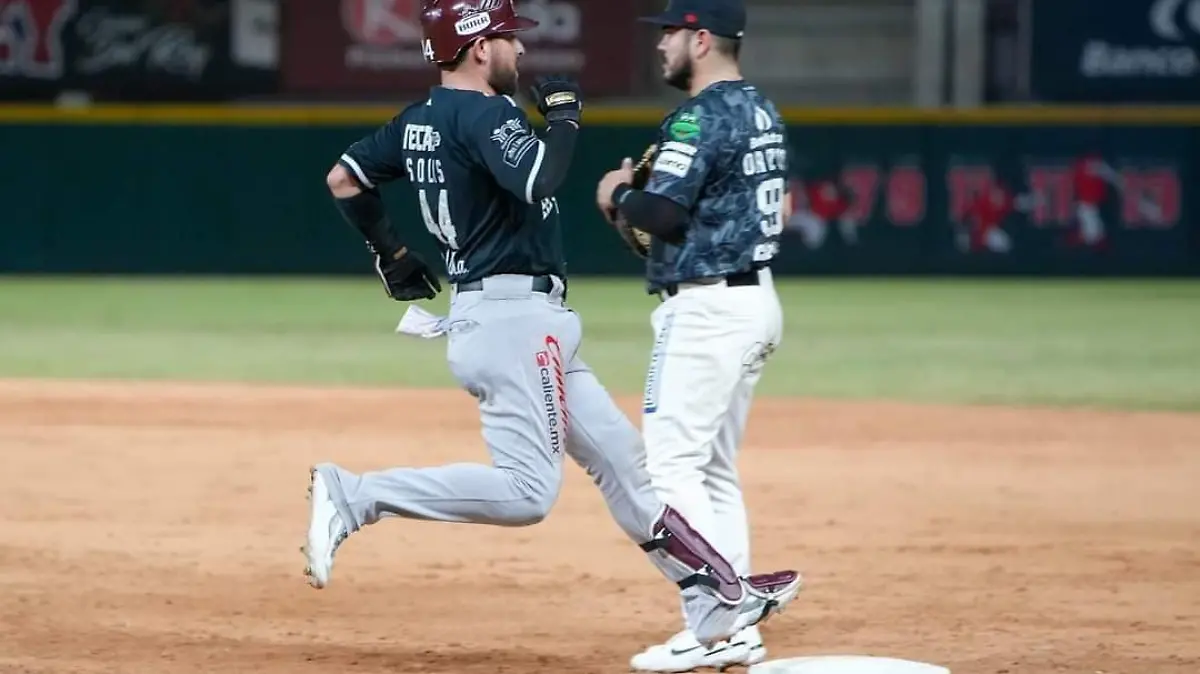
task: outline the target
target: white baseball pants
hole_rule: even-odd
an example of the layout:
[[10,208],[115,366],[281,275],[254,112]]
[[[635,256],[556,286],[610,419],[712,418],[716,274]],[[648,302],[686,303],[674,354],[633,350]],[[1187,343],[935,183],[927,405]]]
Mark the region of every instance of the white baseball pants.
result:
[[761,270],[757,286],[698,285],[682,284],[679,293],[665,300],[651,315],[655,338],[643,401],[643,426],[648,472],[661,500],[679,510],[699,532],[719,548],[740,575],[750,574],[750,561],[748,520],[736,463],[755,388],[761,376],[764,360],[781,342],[783,330],[781,305],[769,270]]
[[1079,203],[1076,208],[1076,212],[1079,225],[1081,238],[1083,242],[1090,245],[1095,243],[1104,236],[1105,228],[1098,205],[1089,203]]

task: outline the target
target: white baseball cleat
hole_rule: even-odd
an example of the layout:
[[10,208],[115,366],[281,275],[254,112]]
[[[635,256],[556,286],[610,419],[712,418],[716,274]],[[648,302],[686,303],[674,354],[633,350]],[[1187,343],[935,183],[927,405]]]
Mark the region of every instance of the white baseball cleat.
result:
[[718,642],[709,647],[700,644],[690,630],[681,631],[662,644],[652,646],[631,658],[630,667],[633,671],[667,673],[689,672],[700,669],[714,669],[721,671],[731,667],[752,665],[765,661],[766,651],[758,626],[751,626],[740,631],[727,641]]
[[318,589],[325,587],[329,581],[336,551],[349,534],[348,530],[331,497],[325,477],[313,467],[310,471],[309,499],[310,503],[310,518],[306,544],[302,549],[307,559],[305,574],[308,578],[309,584]]

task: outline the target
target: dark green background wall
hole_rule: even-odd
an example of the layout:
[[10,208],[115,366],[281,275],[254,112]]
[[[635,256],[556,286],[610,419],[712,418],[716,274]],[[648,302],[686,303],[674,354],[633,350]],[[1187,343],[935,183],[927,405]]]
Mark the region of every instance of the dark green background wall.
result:
[[[833,172],[852,177],[866,219],[859,246],[844,246],[835,237],[821,250],[808,250],[794,237],[787,238],[779,266],[786,273],[879,273],[1200,274],[1200,237],[1194,201],[1200,176],[1200,127],[1180,125],[1055,126],[921,123],[895,125],[792,124],[793,172],[803,178]],[[372,129],[370,124],[275,125],[0,123],[0,272],[363,273],[368,261],[363,243],[333,209],[323,183],[327,169],[348,144]],[[1113,235],[1107,252],[1070,249],[1060,243],[1071,222],[1052,218],[1034,222],[1018,214],[1006,224],[1017,247],[1009,254],[966,254],[955,248],[949,186],[957,167],[985,167],[1019,191],[1027,186],[1031,171],[1063,165],[1086,151],[1098,151],[1116,168],[1140,174],[1174,175],[1182,199],[1175,220],[1160,228],[1121,223],[1121,196],[1112,194],[1103,209]],[[575,273],[637,273],[640,267],[594,211],[595,181],[626,154],[636,156],[653,137],[653,125],[592,125],[582,135],[576,161],[559,199],[564,215],[570,269]],[[404,185],[384,189],[395,221],[426,253],[434,251]],[[920,218],[905,222],[916,198]]]

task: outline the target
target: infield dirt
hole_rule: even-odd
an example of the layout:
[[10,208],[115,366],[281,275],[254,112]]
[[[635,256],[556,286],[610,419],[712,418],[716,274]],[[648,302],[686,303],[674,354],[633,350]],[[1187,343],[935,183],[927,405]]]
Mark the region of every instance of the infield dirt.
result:
[[[277,672],[584,673],[626,671],[630,655],[678,629],[676,595],[610,521],[601,499],[580,469],[568,462],[561,499],[545,523],[524,530],[388,520],[351,537],[341,549],[330,588],[313,591],[302,576],[308,465],[331,458],[354,470],[486,459],[472,399],[460,391],[313,389],[231,385],[0,381],[0,672]],[[795,566],[809,583],[790,611],[764,627],[771,658],[836,653],[887,655],[941,663],[956,673],[1197,674],[1200,664],[1200,415],[931,406],[763,398],[756,403],[740,463],[752,520],[753,557],[758,571]],[[622,405],[636,419],[636,400]]]

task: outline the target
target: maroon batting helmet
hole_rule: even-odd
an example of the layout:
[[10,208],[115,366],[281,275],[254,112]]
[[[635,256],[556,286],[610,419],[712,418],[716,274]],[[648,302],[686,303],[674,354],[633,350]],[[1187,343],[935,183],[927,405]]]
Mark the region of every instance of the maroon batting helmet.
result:
[[425,58],[429,61],[441,64],[455,61],[465,48],[480,38],[530,29],[540,25],[535,20],[517,15],[512,0],[424,0],[421,19],[425,38],[423,48]]

